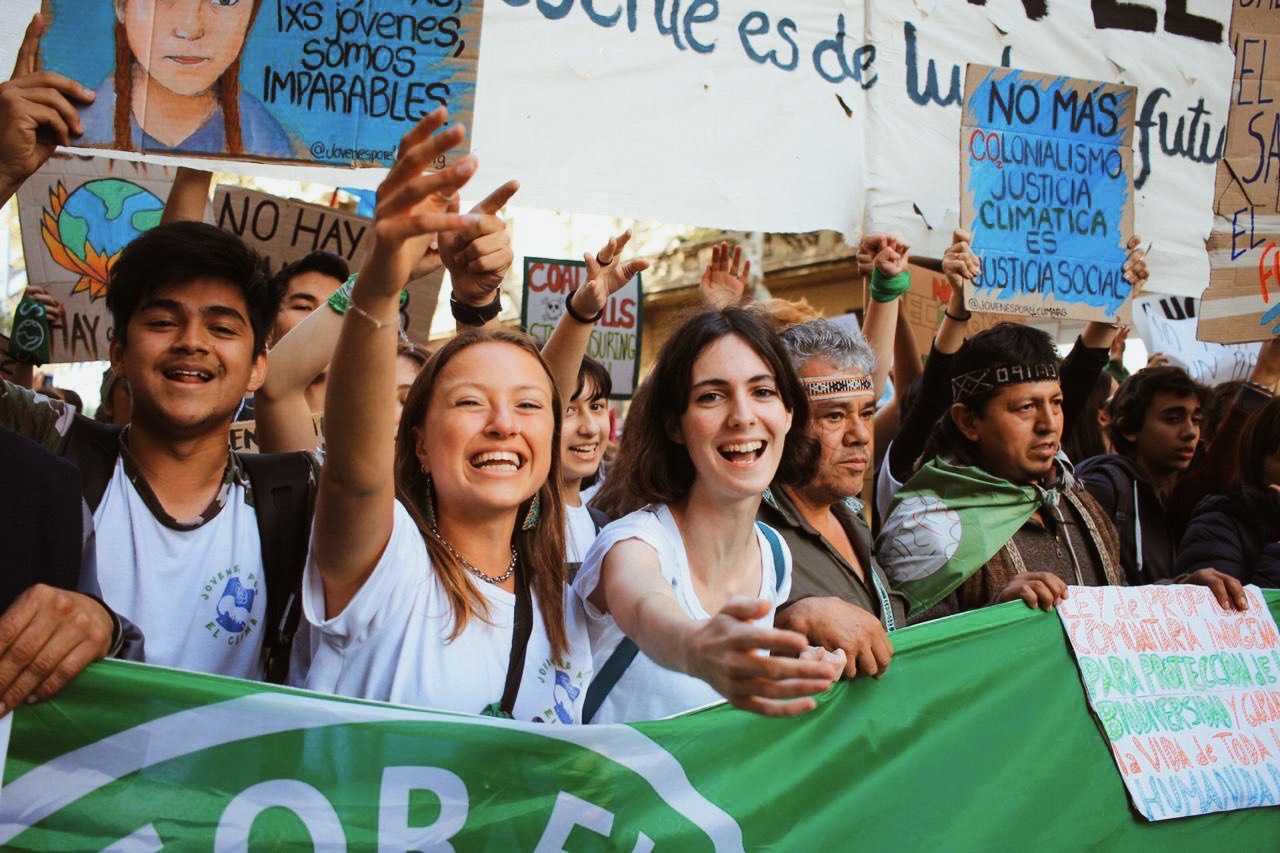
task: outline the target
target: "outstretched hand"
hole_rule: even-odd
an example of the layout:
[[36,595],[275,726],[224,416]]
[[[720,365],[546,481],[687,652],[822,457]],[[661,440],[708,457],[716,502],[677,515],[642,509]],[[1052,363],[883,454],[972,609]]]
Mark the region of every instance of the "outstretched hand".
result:
[[[702,623],[694,633],[688,652],[689,673],[705,681],[736,707],[768,716],[794,716],[813,709],[816,705],[812,695],[827,690],[843,671],[843,662],[823,656],[818,659],[800,656],[810,648],[808,641],[799,633],[754,624],[769,612],[769,603],[761,599],[734,597],[714,616]],[[761,651],[775,653],[767,657]]]
[[859,244],[857,259],[860,275],[869,276],[873,268],[885,277],[893,277],[906,271],[908,266],[910,243],[899,236],[890,234],[871,233],[863,236]]
[[699,287],[701,295],[705,303],[716,309],[722,309],[741,302],[749,279],[750,261],[743,261],[741,246],[731,244],[726,240],[712,246],[712,257],[703,272]]
[[41,303],[45,308],[47,323],[51,329],[60,329],[66,324],[66,309],[63,303],[51,295],[44,287],[37,285],[28,285],[24,298]]
[[451,167],[432,173],[423,171],[436,159],[462,142],[466,133],[460,124],[442,130],[448,113],[442,108],[425,116],[401,141],[399,156],[378,190],[374,224],[374,245],[361,276],[362,280],[375,278],[386,292],[398,292],[408,280],[415,265],[426,253],[438,231],[462,231],[471,226],[477,217],[457,214],[457,192],[474,174],[477,164],[474,156],[466,155]]
[[[497,214],[519,189],[519,181],[511,180],[497,188],[471,210],[472,222],[463,229],[439,234],[438,247],[440,258],[450,274],[453,295],[456,300],[467,305],[480,306],[492,301],[514,259],[510,236],[506,224]],[[455,198],[452,210],[457,211],[457,202]]]
[[1248,609],[1248,600],[1240,580],[1221,571],[1211,568],[1202,568],[1180,579],[1184,583],[1203,586],[1209,589],[1222,609],[1243,612]]
[[616,237],[611,238],[596,254],[585,253],[584,258],[587,268],[588,280],[572,297],[573,308],[581,317],[594,317],[604,309],[609,297],[620,289],[638,273],[650,267],[647,260],[639,259],[623,262],[619,259],[620,253],[633,236],[629,229]]
[[71,145],[73,138],[84,133],[77,106],[94,101],[94,92],[64,75],[39,70],[39,40],[45,30],[45,19],[37,13],[28,24],[10,80],[0,84],[0,204],[8,199],[52,154],[57,145]]

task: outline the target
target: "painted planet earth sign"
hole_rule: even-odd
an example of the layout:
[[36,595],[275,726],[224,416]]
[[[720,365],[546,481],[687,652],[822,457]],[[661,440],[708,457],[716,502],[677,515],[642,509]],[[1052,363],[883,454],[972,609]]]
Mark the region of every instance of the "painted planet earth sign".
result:
[[63,246],[81,260],[87,260],[86,246],[90,246],[101,255],[109,258],[115,255],[140,234],[160,223],[164,202],[147,190],[133,182],[116,178],[106,178],[87,182],[72,191],[57,218],[58,235]]

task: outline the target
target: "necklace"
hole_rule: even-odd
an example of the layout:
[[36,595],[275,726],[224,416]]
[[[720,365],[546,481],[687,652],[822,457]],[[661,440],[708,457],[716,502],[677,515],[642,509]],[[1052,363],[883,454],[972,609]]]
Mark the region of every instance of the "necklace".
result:
[[458,552],[437,530],[431,529],[432,534],[467,571],[476,577],[490,584],[498,585],[513,577],[517,562],[517,552],[513,545],[511,551],[511,558],[506,570],[502,575],[496,576],[489,575],[475,566]]

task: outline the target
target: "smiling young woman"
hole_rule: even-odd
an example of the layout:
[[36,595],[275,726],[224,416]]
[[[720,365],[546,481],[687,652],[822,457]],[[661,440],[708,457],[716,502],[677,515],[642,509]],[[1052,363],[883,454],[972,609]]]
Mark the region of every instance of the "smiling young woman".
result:
[[[815,707],[810,695],[825,690],[844,668],[843,658],[809,647],[803,635],[772,628],[774,608],[787,598],[790,585],[790,553],[776,532],[754,521],[763,493],[777,475],[782,482],[799,483],[811,476],[817,448],[806,434],[808,411],[804,390],[765,320],[747,310],[731,308],[694,315],[673,333],[633,401],[611,482],[642,507],[605,528],[588,553],[573,584],[587,611],[596,674],[584,713],[597,723],[659,718],[727,698],[734,705],[763,714],[794,715]],[[767,657],[761,651],[802,657]]]
[[445,212],[451,196],[475,171],[472,158],[429,176],[421,167],[461,141],[461,129],[441,130],[446,116],[439,110],[405,138],[400,159],[380,189],[374,249],[355,283],[331,366],[326,408],[327,459],[321,476],[302,604],[310,627],[306,687],[327,692],[472,713],[486,712],[557,723],[576,723],[589,670],[585,628],[577,628],[565,606],[564,519],[557,476],[561,407],[551,372],[528,337],[500,330],[466,329],[431,357],[406,395],[402,414],[395,395],[399,291],[436,230],[456,230],[467,221]]

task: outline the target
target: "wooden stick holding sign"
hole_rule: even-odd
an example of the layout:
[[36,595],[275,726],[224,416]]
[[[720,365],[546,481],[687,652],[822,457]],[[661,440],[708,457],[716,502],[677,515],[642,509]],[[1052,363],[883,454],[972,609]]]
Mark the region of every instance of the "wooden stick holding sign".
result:
[[1123,276],[1127,239],[1133,232],[1132,134],[1137,91],[1133,87],[970,64],[967,68],[961,134],[961,226],[973,232],[972,250],[981,258],[982,269],[965,302],[974,311],[1127,323],[1132,287]]

